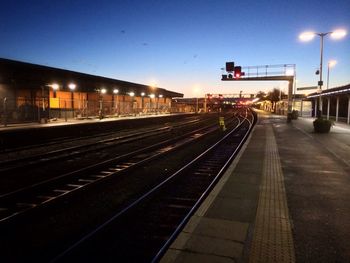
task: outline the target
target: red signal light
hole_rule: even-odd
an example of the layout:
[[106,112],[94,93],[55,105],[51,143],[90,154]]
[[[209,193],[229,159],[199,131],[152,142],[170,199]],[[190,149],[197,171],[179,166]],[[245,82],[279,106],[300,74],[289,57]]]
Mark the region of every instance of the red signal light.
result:
[[234,74],[235,78],[240,78],[242,74],[241,69],[241,67],[240,66],[236,66],[235,68],[234,66]]

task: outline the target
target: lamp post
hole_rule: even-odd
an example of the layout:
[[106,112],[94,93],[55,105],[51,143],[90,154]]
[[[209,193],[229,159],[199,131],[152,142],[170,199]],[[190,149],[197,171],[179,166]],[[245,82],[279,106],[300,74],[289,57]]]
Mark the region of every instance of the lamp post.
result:
[[102,119],[103,117],[103,94],[106,94],[107,90],[105,88],[101,88],[103,89],[100,89],[100,94],[99,109],[99,119]]
[[[302,41],[309,41],[313,39],[316,35],[320,37],[320,69],[319,73],[320,77],[318,84],[320,93],[322,92],[323,80],[322,81],[323,67],[323,56],[324,42],[324,38],[325,36],[330,35],[331,38],[336,39],[340,39],[344,37],[347,33],[344,29],[338,29],[330,32],[317,33],[315,32],[305,32],[299,35],[299,39]],[[322,112],[322,103],[321,96],[319,96],[320,111],[321,110]]]
[[53,83],[52,85],[51,83],[51,86],[53,90],[53,97],[56,98],[56,93],[59,88],[59,85],[57,83]]
[[328,62],[327,73],[327,90],[329,87],[329,78],[330,68],[334,67],[337,63],[337,61],[335,60],[331,60]]
[[68,87],[71,91],[71,106],[73,117],[74,119],[74,91],[76,88],[76,84],[72,83],[71,82],[68,86]]
[[144,109],[144,100],[145,92],[141,92],[141,110],[143,113]]
[[135,93],[133,92],[129,92],[129,96],[131,97],[131,113],[134,114],[134,99]]
[[118,103],[119,103],[118,97],[119,90],[117,89],[113,89],[113,95],[114,93],[113,98],[114,100],[114,95],[118,96],[115,98],[118,100],[113,102],[115,103],[114,107],[114,112],[115,114],[115,109],[118,109],[117,111],[118,113],[118,117],[119,115],[119,107]]
[[155,98],[155,93],[154,95],[153,93],[149,95],[150,99],[150,105],[151,113],[153,111],[152,108],[153,108],[152,105],[152,99]]
[[[57,95],[57,90],[59,90],[59,84],[55,83],[54,83],[50,85],[49,85],[53,90],[53,98],[56,99]],[[50,121],[50,111],[51,107],[50,100],[50,93],[49,91],[48,102],[48,118]],[[60,105],[58,105],[58,108],[60,108]]]
[[163,95],[161,94],[159,94],[158,98],[157,109],[158,113],[159,111],[159,107],[160,109],[159,105],[160,101],[159,103],[160,98],[163,98]]

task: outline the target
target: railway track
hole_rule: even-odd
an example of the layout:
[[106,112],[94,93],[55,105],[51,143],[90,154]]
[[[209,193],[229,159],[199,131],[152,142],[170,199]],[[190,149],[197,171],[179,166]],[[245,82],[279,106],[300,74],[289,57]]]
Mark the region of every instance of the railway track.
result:
[[217,129],[217,125],[210,125],[192,131],[174,138],[165,140],[151,146],[144,147],[135,151],[130,152],[80,169],[56,176],[40,182],[0,195],[0,223],[30,212],[59,200],[66,199],[72,194],[76,192],[85,190],[100,181],[104,181],[136,168],[147,162],[148,162],[195,141]]
[[184,226],[190,217],[219,179],[246,139],[254,124],[255,120],[254,114],[247,110],[244,116],[240,116],[240,122],[221,139],[204,152],[146,193],[87,234],[78,241],[73,243],[64,251],[55,258],[53,262],[78,261],[94,261],[115,262],[115,260],[134,262],[157,262],[167,248]]
[[164,140],[170,137],[174,137],[192,130],[214,123],[215,115],[203,116],[182,120],[172,124],[166,123],[153,128],[143,129],[131,132],[122,131],[112,136],[98,138],[100,137],[94,137],[88,140],[84,139],[57,145],[53,148],[50,147],[31,150],[25,157],[20,151],[15,159],[4,161],[0,164],[0,195],[21,188],[58,176],[69,171],[81,169],[86,166],[103,161],[146,146],[154,144],[161,140]]
[[[27,149],[27,153],[22,153],[23,149],[13,150],[11,155],[15,157],[5,159],[4,153],[0,162],[0,172],[4,172],[30,166],[36,165],[47,162],[60,160],[70,158],[74,156],[86,154],[90,152],[101,150],[116,146],[122,144],[158,135],[172,130],[173,129],[180,129],[186,126],[199,124],[207,120],[197,118],[191,120],[178,123],[172,125],[168,125],[158,128],[145,129],[139,132],[128,132],[127,134],[117,135],[114,133],[101,134],[82,138],[76,138],[68,140],[56,141],[56,140],[51,144],[43,146],[41,145],[34,147],[33,145],[28,151],[28,147],[23,148]],[[54,149],[50,150],[49,145]]]

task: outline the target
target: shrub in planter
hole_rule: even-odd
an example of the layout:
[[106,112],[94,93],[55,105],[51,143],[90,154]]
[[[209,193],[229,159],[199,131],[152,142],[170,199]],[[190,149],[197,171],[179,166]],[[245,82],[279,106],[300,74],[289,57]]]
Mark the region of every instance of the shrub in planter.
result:
[[297,118],[298,120],[298,115],[299,115],[297,110],[293,110],[292,113],[292,117],[291,115],[292,119],[296,120]]
[[313,122],[314,130],[317,133],[327,133],[329,132],[331,127],[334,124],[329,120],[327,120],[322,118],[318,118]]

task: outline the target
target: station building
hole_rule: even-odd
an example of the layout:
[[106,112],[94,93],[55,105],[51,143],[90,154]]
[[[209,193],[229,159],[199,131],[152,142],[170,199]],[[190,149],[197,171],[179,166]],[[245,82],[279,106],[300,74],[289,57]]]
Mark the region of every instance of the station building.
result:
[[[350,124],[350,84],[341,86],[323,90],[320,92],[314,92],[310,94],[306,95],[302,95],[298,94],[293,96],[293,110],[297,110],[299,112],[299,116],[310,117],[314,117],[318,116],[318,112],[324,118],[332,120],[338,122],[342,122]],[[280,114],[286,114],[287,110],[287,106],[288,102],[286,98],[276,103],[276,112]],[[316,87],[309,87],[314,89],[318,87]]]
[[321,113],[322,117],[336,121],[346,122],[344,123],[350,124],[350,84],[345,85],[329,89],[323,90],[320,92],[316,92],[308,95],[307,98],[308,100],[312,101],[313,116],[317,116],[317,112]]
[[183,94],[160,88],[114,79],[45,66],[0,58],[0,109],[1,123],[10,123],[31,122],[35,121],[44,122],[51,119],[64,118],[103,118],[105,117],[141,114],[173,113],[172,103],[172,98],[177,97],[183,97]]

